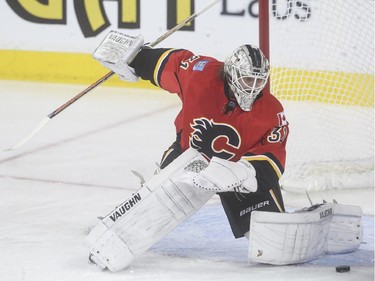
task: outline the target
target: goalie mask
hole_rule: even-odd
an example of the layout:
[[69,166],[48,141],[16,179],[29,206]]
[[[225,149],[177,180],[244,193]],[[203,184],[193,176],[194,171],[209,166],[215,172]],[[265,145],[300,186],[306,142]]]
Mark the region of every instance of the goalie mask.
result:
[[265,86],[269,76],[269,62],[259,48],[249,45],[243,45],[236,49],[226,60],[224,64],[224,72],[228,83],[241,109],[245,111],[250,111],[253,103],[256,98]]

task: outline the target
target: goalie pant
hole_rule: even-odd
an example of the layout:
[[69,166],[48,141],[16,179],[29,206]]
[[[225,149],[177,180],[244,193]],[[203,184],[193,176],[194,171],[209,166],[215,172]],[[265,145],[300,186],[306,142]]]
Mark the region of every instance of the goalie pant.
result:
[[154,176],[137,192],[121,204],[99,222],[85,239],[84,246],[90,252],[90,259],[102,269],[107,269],[113,272],[121,271],[130,265],[132,261],[178,225],[197,211],[213,196],[214,192],[197,189],[190,184],[193,176],[207,166],[207,162],[197,150],[188,149],[170,165]]
[[274,213],[259,211],[254,211],[251,216],[248,257],[250,262],[255,262],[278,265],[294,264],[306,262],[321,257],[327,253],[332,254],[338,254],[352,252],[358,249],[362,241],[363,232],[362,217],[362,209],[358,206],[346,205],[334,203],[326,203],[313,206],[306,210],[300,211],[293,213]]

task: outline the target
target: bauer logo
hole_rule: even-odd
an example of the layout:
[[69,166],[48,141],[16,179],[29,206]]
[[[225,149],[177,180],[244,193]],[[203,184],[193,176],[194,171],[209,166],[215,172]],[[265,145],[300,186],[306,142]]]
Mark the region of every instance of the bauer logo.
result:
[[268,201],[261,202],[252,206],[249,207],[245,209],[240,211],[240,216],[242,216],[255,210],[260,209],[264,207],[269,206],[269,201],[267,200]]
[[140,194],[138,193],[136,193],[128,200],[123,203],[112,212],[109,216],[113,222],[115,222],[123,215],[139,202],[142,199]]

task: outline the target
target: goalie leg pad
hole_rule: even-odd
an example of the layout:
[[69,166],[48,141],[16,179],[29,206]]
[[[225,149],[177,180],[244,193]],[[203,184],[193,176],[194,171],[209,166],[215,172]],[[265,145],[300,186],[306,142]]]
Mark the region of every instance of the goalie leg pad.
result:
[[128,247],[124,241],[111,229],[110,229],[101,222],[99,222],[86,239],[85,244],[90,250],[90,260],[96,264],[100,269],[105,270],[112,270],[120,266],[125,263],[131,263],[134,258]]
[[352,252],[358,249],[362,241],[363,235],[362,213],[362,209],[360,207],[356,206],[338,204],[334,204],[334,214],[330,223],[330,228],[329,232],[328,239],[327,253],[334,254],[338,254]]
[[207,166],[207,162],[195,149],[189,149],[149,181],[135,194],[120,205],[103,219],[92,231],[85,240],[84,245],[89,251],[93,261],[103,268],[108,268],[113,273],[124,269],[138,256],[144,252],[184,220],[193,214],[203,206],[215,193],[194,188],[191,183],[193,175]]
[[248,256],[250,262],[257,262],[278,265],[293,264],[306,262],[317,258],[327,253],[342,253],[354,251],[358,248],[362,240],[362,227],[361,220],[362,212],[361,207],[329,203],[314,206],[310,209],[302,212],[288,213],[276,213],[257,211],[252,212],[250,225],[249,246]]

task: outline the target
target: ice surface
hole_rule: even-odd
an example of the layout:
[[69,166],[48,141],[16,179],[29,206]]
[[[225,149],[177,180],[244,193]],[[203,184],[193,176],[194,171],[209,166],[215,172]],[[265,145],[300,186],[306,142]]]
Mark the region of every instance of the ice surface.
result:
[[[323,258],[302,265],[277,267],[247,263],[247,240],[233,238],[218,198],[214,196],[204,208],[157,243],[147,252],[135,260],[131,267],[119,273],[102,272],[87,262],[88,254],[82,246],[82,242],[89,230],[97,221],[96,217],[105,215],[139,187],[139,180],[130,171],[135,170],[147,178],[151,177],[163,152],[173,141],[175,137],[173,124],[174,116],[178,113],[180,104],[176,96],[162,92],[100,86],[57,116],[25,146],[13,152],[2,151],[21,140],[48,114],[82,90],[86,86],[11,82],[0,81],[0,261],[0,281],[44,281],[59,280],[63,281],[136,280],[288,280],[374,280],[374,190],[336,190],[316,192],[309,194],[315,203],[335,199],[342,203],[360,205],[365,213],[364,243],[356,253],[341,255],[328,255]],[[304,194],[284,193],[286,206],[291,209],[307,206],[309,202]],[[351,264],[350,273],[335,273],[335,265]]]

